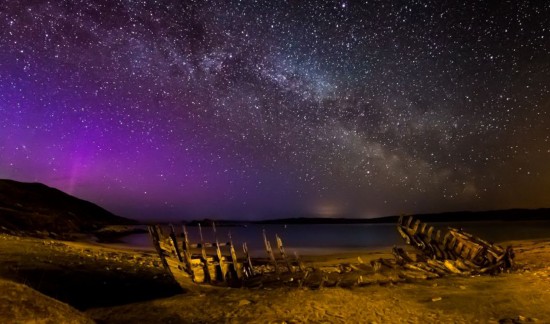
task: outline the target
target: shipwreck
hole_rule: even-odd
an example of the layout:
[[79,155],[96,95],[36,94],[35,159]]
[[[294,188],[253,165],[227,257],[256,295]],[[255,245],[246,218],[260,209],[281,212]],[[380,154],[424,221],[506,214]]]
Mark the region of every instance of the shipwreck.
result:
[[[449,228],[445,234],[431,226],[418,220],[414,221],[412,215],[406,219],[402,216],[398,220],[397,229],[407,244],[417,249],[421,253],[416,255],[415,261],[427,264],[424,268],[430,268],[436,272],[436,268],[450,271],[454,273],[496,273],[511,269],[514,265],[514,259],[515,255],[512,247],[504,248],[498,245],[490,243],[460,229]],[[412,258],[402,249],[394,248],[394,254],[399,263],[404,264],[413,262]]]
[[276,240],[277,254],[273,249],[264,230],[263,235],[265,249],[268,256],[268,262],[263,262],[257,266],[253,266],[246,241],[242,246],[242,252],[240,258],[230,233],[227,241],[220,242],[217,236],[215,224],[211,223],[215,238],[215,242],[204,242],[202,228],[199,223],[198,228],[201,242],[195,243],[190,243],[187,227],[183,225],[179,234],[176,233],[176,229],[170,225],[167,233],[158,225],[150,225],[148,229],[154,245],[164,267],[181,287],[185,288],[191,283],[217,285],[234,287],[263,285],[268,282],[279,281],[295,281],[299,283],[308,275],[305,267],[296,254],[292,259],[287,255],[281,238],[276,234]]
[[514,250],[510,247],[504,248],[481,239],[460,229],[450,228],[446,231],[437,230],[432,226],[410,217],[400,217],[397,224],[397,230],[403,238],[406,244],[415,250],[408,251],[403,247],[394,246],[392,252],[394,258],[379,258],[366,263],[359,257],[357,263],[344,263],[333,266],[317,267],[312,264],[306,265],[295,253],[292,257],[287,254],[281,237],[275,234],[275,249],[263,230],[263,240],[267,258],[252,260],[246,242],[237,250],[230,233],[226,241],[219,241],[214,223],[212,223],[215,242],[204,242],[202,228],[198,223],[200,242],[190,242],[186,226],[182,226],[179,232],[172,226],[168,226],[167,231],[157,224],[148,227],[151,238],[164,268],[182,288],[188,288],[192,285],[203,284],[234,287],[290,286],[299,288],[306,287],[313,289],[334,286],[348,287],[366,285],[374,283],[382,284],[424,279],[430,279],[451,275],[495,274],[514,269]]

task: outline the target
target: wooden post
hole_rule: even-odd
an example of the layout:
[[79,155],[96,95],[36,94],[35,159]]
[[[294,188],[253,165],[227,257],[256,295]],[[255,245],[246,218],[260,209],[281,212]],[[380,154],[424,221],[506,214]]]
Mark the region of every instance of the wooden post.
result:
[[[413,226],[412,229],[412,235],[417,234],[417,232],[419,228],[421,222],[419,221],[421,220],[416,220],[416,221]],[[412,220],[412,217],[411,218]]]
[[192,277],[194,281],[194,272],[192,268],[191,255],[191,251],[190,251],[188,235],[187,230],[185,225],[182,225],[182,246],[183,256],[185,263],[187,267],[188,272]]
[[422,224],[420,231],[421,234],[426,235],[426,231],[425,233],[427,227],[427,223],[422,223],[421,226]]
[[413,217],[411,216],[410,215],[405,226],[408,228],[411,228],[412,220],[413,222]]
[[255,274],[255,272],[252,264],[251,259],[247,245],[246,241],[244,244],[243,242],[243,252],[244,252],[247,263],[247,268],[249,269],[245,270],[249,272],[248,276],[254,276]]
[[153,242],[153,244],[161,260],[161,262],[165,269],[169,269],[168,264],[164,256],[164,253],[160,246],[160,238],[159,231],[161,231],[160,227],[157,225],[148,225],[148,230],[152,238]]
[[231,232],[228,232],[229,243],[230,247],[230,252],[234,270],[239,280],[242,278],[242,270],[239,263],[238,264],[238,260],[234,246],[232,240]]
[[428,241],[431,241],[432,239],[433,232],[434,230],[433,226],[430,226],[426,235]]
[[293,271],[294,273],[293,268],[288,258],[287,258],[283,245],[282,240],[276,233],[276,240],[278,248],[280,252],[281,256],[287,265],[288,269],[288,271],[292,273]]
[[275,268],[275,272],[279,275],[279,269],[269,241],[268,240],[266,236],[265,229],[263,231],[264,244],[265,244],[266,251]]
[[226,281],[226,270],[223,258],[219,244],[218,237],[217,239],[217,234],[215,224],[213,221],[212,224],[216,245],[216,249],[218,260],[218,265],[220,269],[220,272],[222,276],[222,281]]
[[411,244],[411,240],[409,235],[407,231],[402,228],[402,226],[398,226],[397,229],[400,234],[404,240],[405,240],[406,244]]
[[201,253],[201,255],[202,255],[203,267],[205,282],[211,282],[211,278],[210,274],[208,261],[206,251],[206,249],[202,233],[202,228],[199,222],[198,225],[200,237]]
[[180,252],[178,247],[177,240],[174,228],[172,224],[169,224],[170,230],[170,232],[169,237],[172,249],[172,252],[176,257],[179,262],[183,262],[183,259]]

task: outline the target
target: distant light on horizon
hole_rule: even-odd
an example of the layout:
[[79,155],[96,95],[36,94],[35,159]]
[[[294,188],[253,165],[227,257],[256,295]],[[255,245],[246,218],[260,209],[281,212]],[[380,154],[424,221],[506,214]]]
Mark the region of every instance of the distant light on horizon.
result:
[[345,209],[339,206],[335,203],[322,203],[318,205],[312,210],[312,214],[317,217],[327,218],[336,217],[342,217],[345,213]]

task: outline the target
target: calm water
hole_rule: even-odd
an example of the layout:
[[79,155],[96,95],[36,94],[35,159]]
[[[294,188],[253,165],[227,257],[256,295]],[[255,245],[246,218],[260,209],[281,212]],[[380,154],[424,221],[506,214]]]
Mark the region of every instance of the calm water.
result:
[[[288,252],[295,251],[303,255],[326,254],[365,249],[384,247],[404,244],[394,224],[339,224],[335,225],[319,224],[313,225],[249,225],[245,227],[217,227],[217,237],[220,242],[227,241],[229,231],[232,235],[234,244],[239,247],[246,241],[253,256],[264,256],[264,250],[262,230],[265,229],[272,246],[276,249],[275,233],[281,237]],[[489,241],[498,242],[509,240],[545,238],[550,237],[550,222],[523,222],[483,223],[478,222],[474,223],[442,223],[434,224],[435,228],[445,229],[449,226],[462,228],[466,231]],[[123,238],[123,242],[128,245],[141,248],[152,248],[152,244],[148,234],[133,234]],[[206,242],[215,242],[214,233],[210,227],[203,227],[203,235]],[[188,232],[192,242],[199,242],[199,231],[197,227],[188,227]]]

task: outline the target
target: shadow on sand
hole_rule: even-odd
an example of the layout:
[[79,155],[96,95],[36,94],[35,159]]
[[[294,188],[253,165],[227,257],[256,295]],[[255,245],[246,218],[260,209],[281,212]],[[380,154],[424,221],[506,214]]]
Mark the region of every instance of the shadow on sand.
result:
[[163,274],[153,274],[149,272],[135,273],[113,270],[95,270],[83,268],[71,268],[52,268],[20,269],[3,276],[4,277],[27,285],[49,296],[64,302],[80,310],[98,307],[113,306],[171,296],[185,292],[171,278]]

